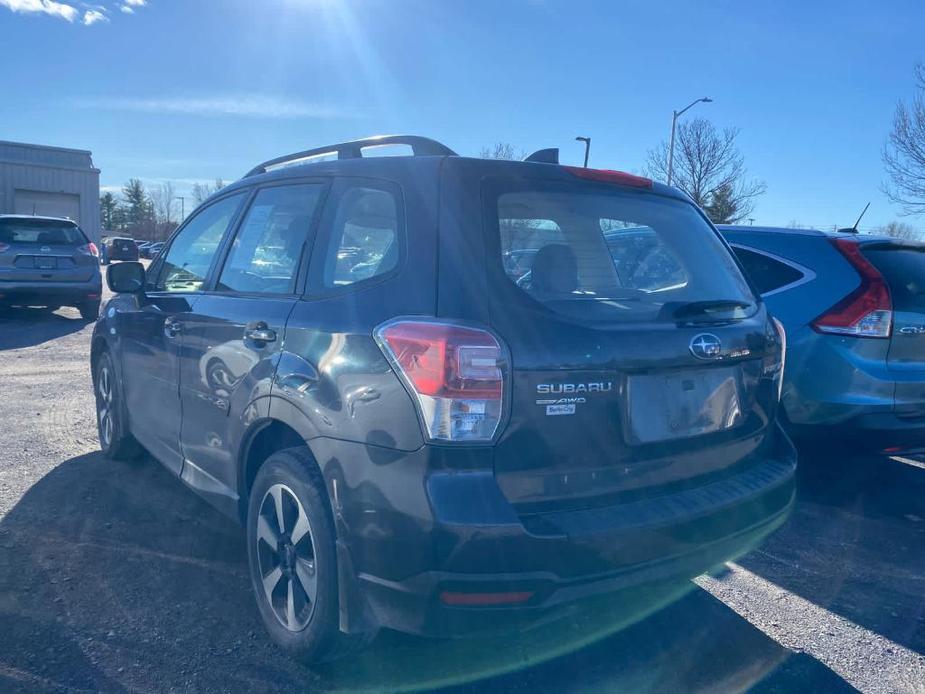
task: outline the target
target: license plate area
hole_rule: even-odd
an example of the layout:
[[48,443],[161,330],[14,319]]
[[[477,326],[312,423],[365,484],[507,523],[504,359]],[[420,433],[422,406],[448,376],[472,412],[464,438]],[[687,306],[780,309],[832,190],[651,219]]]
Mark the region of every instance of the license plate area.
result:
[[51,257],[44,257],[38,256],[34,258],[35,267],[38,269],[57,269],[57,262],[55,258]]
[[741,369],[737,366],[731,366],[653,374],[635,374],[627,378],[627,395],[628,407],[627,436],[629,443],[638,445],[673,440],[724,431],[735,427],[744,420],[741,396]]

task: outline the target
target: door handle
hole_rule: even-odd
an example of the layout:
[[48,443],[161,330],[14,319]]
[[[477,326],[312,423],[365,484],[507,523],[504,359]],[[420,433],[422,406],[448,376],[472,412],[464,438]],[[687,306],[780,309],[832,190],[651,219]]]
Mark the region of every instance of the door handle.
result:
[[164,334],[169,338],[176,337],[181,331],[182,323],[171,318],[167,318],[164,322]]
[[245,339],[258,343],[265,343],[274,342],[277,338],[276,332],[268,327],[266,323],[262,321],[249,324],[245,327],[244,334]]

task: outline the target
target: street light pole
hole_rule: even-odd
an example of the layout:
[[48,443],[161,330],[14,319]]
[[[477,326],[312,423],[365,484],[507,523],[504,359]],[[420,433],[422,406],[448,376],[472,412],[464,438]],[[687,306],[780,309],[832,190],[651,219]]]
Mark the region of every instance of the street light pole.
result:
[[702,102],[707,103],[713,102],[710,97],[704,97],[696,100],[680,111],[673,111],[669,149],[667,167],[667,185],[671,185],[673,172],[673,157],[675,140],[676,126],[678,118],[684,113],[698,103]]
[[575,138],[577,142],[578,141],[584,142],[585,146],[584,163],[584,168],[588,167],[589,154],[591,141],[591,137],[585,137],[579,136]]
[[185,218],[185,197],[181,196],[178,196],[174,198],[180,200],[181,204],[181,217],[180,221],[182,224],[182,222]]

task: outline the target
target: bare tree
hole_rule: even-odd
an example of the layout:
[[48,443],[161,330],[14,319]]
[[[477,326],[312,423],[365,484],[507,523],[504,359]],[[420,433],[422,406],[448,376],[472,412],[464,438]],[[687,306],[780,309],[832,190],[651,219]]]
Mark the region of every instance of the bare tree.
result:
[[897,221],[893,221],[876,229],[876,233],[901,240],[918,240],[922,237],[917,229],[909,224]]
[[170,224],[172,220],[172,213],[176,197],[174,184],[170,181],[165,181],[153,189],[150,194],[154,209],[157,221],[164,224]]
[[196,204],[199,205],[212,195],[226,186],[222,178],[216,178],[213,183],[202,183],[198,182],[193,184],[192,189],[192,196]]
[[487,159],[511,160],[518,161],[524,159],[527,154],[522,150],[518,153],[515,148],[511,143],[503,142],[496,142],[492,147],[483,147],[480,152],[480,158]]
[[890,200],[902,206],[904,214],[916,214],[925,213],[925,64],[918,63],[914,70],[918,92],[909,105],[900,101],[896,107],[893,118],[892,128],[882,152],[882,158],[890,183],[884,186],[884,191]]
[[[717,223],[736,223],[748,218],[753,211],[755,199],[766,191],[766,185],[761,181],[749,179],[742,155],[736,145],[738,128],[726,128],[721,132],[707,119],[698,118],[680,123],[677,129],[673,171],[673,184],[688,194],[696,204],[705,209]],[[668,143],[662,142],[657,148],[648,152],[646,172],[652,178],[667,180]]]

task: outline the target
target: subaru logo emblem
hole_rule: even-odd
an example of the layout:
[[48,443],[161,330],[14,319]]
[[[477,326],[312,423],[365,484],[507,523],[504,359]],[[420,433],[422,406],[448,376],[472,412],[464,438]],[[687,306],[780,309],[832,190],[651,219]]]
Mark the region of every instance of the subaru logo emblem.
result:
[[721,340],[716,336],[709,333],[702,333],[695,336],[691,341],[689,346],[690,350],[695,357],[706,360],[719,358],[721,355]]
[[50,252],[50,250],[51,250],[49,246],[44,246],[40,247],[40,249],[41,252]]

